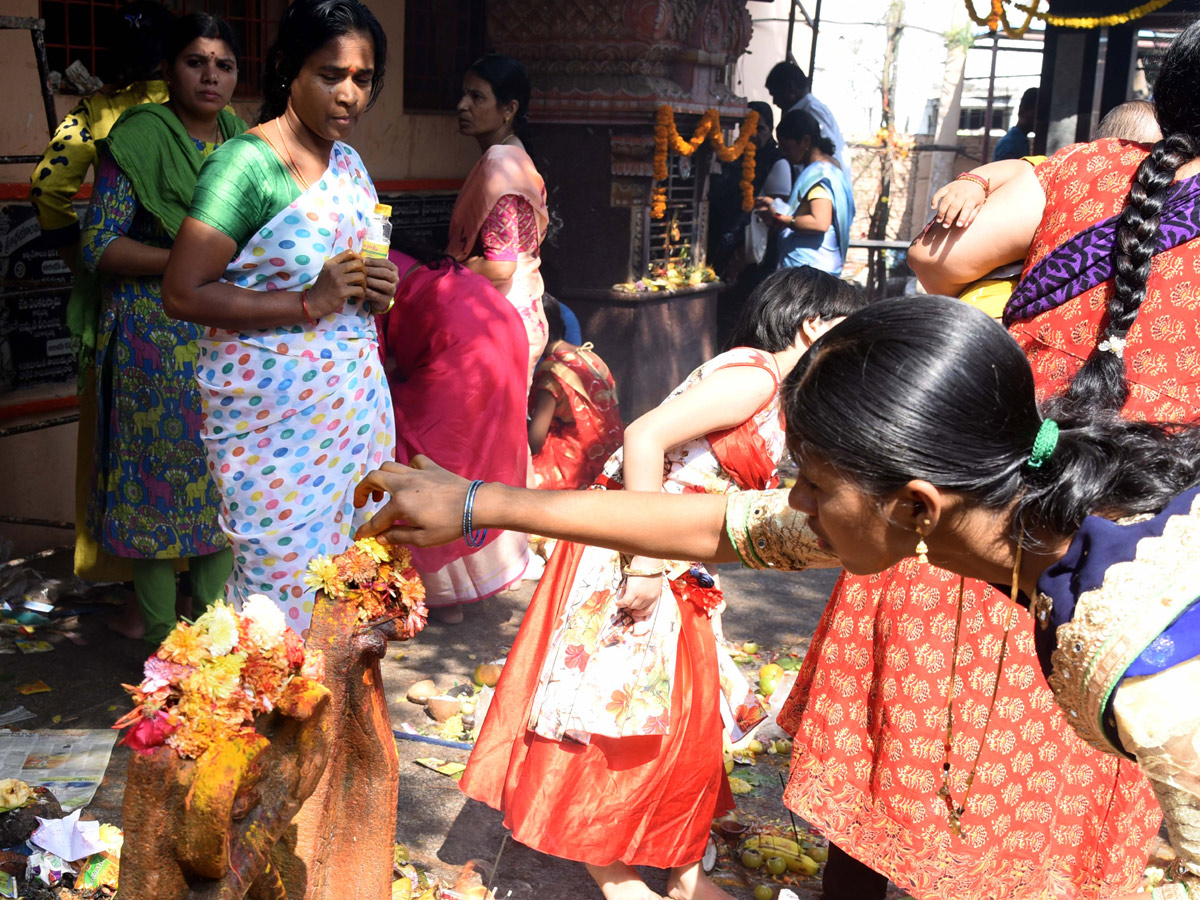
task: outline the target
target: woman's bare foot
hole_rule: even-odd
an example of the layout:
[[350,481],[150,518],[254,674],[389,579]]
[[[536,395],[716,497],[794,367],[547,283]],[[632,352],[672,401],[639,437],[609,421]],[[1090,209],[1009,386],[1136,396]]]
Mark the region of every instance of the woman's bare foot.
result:
[[430,608],[429,615],[430,618],[442,624],[453,625],[462,624],[464,617],[463,604],[460,603]]
[[132,640],[138,640],[144,637],[145,627],[137,601],[131,595],[127,600],[125,606],[112,618],[106,623],[108,629]]
[[586,868],[601,890],[606,900],[662,900],[661,896],[648,887],[633,868],[621,862],[617,862],[606,866],[597,866],[586,864]]
[[735,898],[714,884],[701,869],[701,865],[699,861],[690,865],[673,868],[668,876],[668,899],[673,900],[735,900]]

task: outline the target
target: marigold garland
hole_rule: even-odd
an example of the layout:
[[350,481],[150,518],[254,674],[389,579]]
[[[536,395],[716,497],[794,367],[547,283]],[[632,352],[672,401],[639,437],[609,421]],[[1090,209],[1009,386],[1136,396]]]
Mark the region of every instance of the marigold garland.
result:
[[[742,177],[739,183],[742,194],[742,208],[746,211],[753,209],[756,146],[749,140],[757,129],[758,113],[752,110],[741,124],[737,138],[732,145],[726,145],[720,126],[720,116],[714,108],[704,113],[692,137],[686,140],[677,132],[674,113],[669,105],[658,107],[654,132],[655,142],[653,176],[658,183],[668,178],[667,158],[668,148],[683,156],[690,157],[707,140],[713,147],[718,160],[725,163],[742,158]],[[666,189],[656,185],[652,190],[650,214],[653,219],[663,219],[666,209]]]
[[1035,16],[1035,10],[1040,0],[1034,0],[1033,9],[1018,8],[1027,13],[1025,21],[1020,27],[1014,27],[1009,23],[1003,0],[991,0],[989,12],[986,16],[980,16],[975,12],[973,0],[964,0],[969,17],[977,25],[985,27],[994,32],[1002,28],[1007,37],[1020,40],[1029,29]]
[[1071,17],[1054,15],[1041,9],[1041,0],[1035,0],[1028,4],[1012,2],[1013,8],[1026,14],[1026,21],[1016,29],[1009,23],[1003,0],[990,0],[989,15],[981,16],[975,12],[973,0],[964,0],[968,14],[973,22],[992,31],[1003,29],[1006,35],[1013,38],[1020,38],[1027,32],[1034,18],[1040,19],[1051,25],[1058,27],[1089,29],[1125,24],[1156,11],[1167,5],[1171,0],[1149,0],[1125,12],[1098,17]]
[[1064,17],[1036,11],[1037,3],[1033,4],[1033,9],[1015,2],[1014,7],[1042,19],[1052,26],[1087,29],[1120,25],[1152,13],[1165,6],[1171,0],[1150,0],[1123,13],[1113,14],[1101,17]]

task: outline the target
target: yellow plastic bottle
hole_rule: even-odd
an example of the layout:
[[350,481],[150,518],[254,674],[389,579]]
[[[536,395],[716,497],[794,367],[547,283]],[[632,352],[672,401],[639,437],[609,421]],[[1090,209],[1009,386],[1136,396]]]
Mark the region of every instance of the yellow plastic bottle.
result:
[[390,205],[380,203],[375,206],[373,214],[367,217],[367,231],[362,244],[362,256],[369,258],[386,258],[389,250],[392,227],[391,219],[392,209]]

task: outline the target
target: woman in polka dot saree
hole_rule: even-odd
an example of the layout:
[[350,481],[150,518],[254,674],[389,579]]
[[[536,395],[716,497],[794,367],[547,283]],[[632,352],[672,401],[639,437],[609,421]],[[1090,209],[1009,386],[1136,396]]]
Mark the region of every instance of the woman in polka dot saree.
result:
[[228,594],[238,604],[254,593],[265,593],[281,606],[291,627],[306,634],[314,603],[302,577],[311,558],[345,550],[356,522],[351,489],[367,470],[391,458],[394,435],[391,401],[380,363],[374,316],[392,303],[399,278],[390,260],[364,258],[360,252],[377,194],[361,158],[345,141],[378,94],[386,66],[386,36],[370,10],[358,0],[295,0],[281,16],[276,39],[268,52],[259,125],[225,145],[206,162],[164,277],[164,304],[169,314],[203,324],[195,373],[204,413],[201,437],[221,499],[221,519],[235,556]]
[[[223,525],[234,546],[235,565],[230,595],[239,602],[253,593],[265,593],[283,606],[290,626],[301,632],[309,626],[313,600],[301,578],[312,556],[343,550],[355,525],[350,488],[368,470],[391,458],[394,431],[390,398],[379,360],[375,323],[366,303],[351,299],[337,311],[310,323],[235,332],[210,327],[201,334],[196,374],[204,407],[202,438],[223,500]],[[251,133],[233,142],[203,170],[190,215],[234,239],[239,249],[222,280],[256,291],[294,290],[314,282],[327,258],[361,247],[367,219],[376,202],[375,188],[355,150],[336,142],[325,174],[302,193],[268,143]]]

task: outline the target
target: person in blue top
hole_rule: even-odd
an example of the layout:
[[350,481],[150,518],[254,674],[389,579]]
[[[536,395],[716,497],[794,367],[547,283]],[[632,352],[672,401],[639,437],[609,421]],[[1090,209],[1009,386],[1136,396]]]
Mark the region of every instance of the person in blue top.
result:
[[784,116],[777,130],[778,143],[784,157],[800,170],[783,210],[769,198],[759,198],[755,206],[768,225],[781,229],[779,244],[779,268],[807,265],[835,275],[841,274],[848,246],[850,229],[855,209],[853,194],[848,177],[835,158],[833,144],[815,117],[803,110],[793,110]]
[[992,160],[1017,159],[1030,155],[1030,143],[1028,135],[1034,129],[1038,92],[1037,88],[1029,88],[1023,94],[1018,108],[1017,121],[995,145]]

